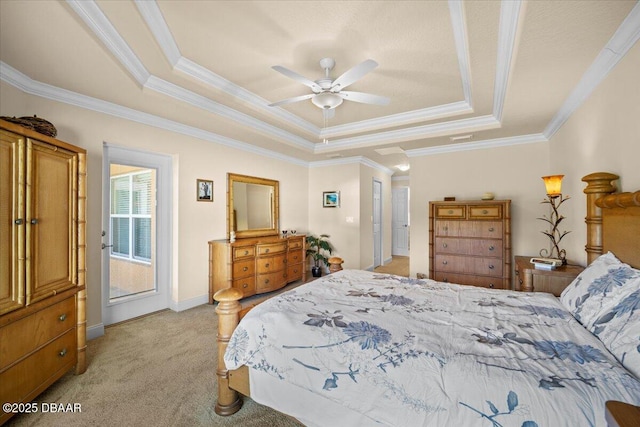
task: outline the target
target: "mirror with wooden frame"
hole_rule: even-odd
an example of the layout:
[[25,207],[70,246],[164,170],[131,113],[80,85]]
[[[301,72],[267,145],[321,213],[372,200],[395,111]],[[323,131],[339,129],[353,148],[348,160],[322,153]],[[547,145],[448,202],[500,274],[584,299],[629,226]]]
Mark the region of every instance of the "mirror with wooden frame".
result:
[[227,178],[228,187],[227,192],[227,231],[228,237],[231,231],[235,231],[236,238],[244,238],[266,236],[279,234],[279,182],[275,180],[228,173]]

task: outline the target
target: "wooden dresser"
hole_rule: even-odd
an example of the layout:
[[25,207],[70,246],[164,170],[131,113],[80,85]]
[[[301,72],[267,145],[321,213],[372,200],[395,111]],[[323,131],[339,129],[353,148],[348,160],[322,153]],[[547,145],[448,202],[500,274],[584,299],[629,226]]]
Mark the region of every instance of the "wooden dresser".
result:
[[[0,287],[0,403],[30,402],[50,385],[75,366],[78,374],[85,372],[86,328],[85,303],[86,154],[85,150],[16,125],[0,120]],[[0,424],[6,422],[13,414],[3,410],[0,414]]]
[[429,202],[429,244],[430,278],[439,281],[501,289],[511,289],[511,261],[510,204],[510,200],[494,201],[463,201]]
[[209,242],[209,303],[213,303],[213,295],[219,290],[233,287],[241,291],[244,298],[257,294],[268,292],[282,288],[287,284],[299,280],[306,280],[306,270],[304,265],[305,255],[305,235],[297,235],[283,238],[274,236],[239,239],[232,243],[226,240],[215,240]]

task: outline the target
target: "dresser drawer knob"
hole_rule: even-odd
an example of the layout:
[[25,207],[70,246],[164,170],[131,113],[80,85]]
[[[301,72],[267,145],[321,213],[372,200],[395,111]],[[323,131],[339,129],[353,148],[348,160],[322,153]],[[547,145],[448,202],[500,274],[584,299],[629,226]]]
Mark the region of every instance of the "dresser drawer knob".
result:
[[65,321],[67,317],[66,313],[61,314],[58,318],[59,320],[59,321],[63,322]]
[[484,209],[482,212],[482,214],[486,214],[484,215],[488,214],[488,210]]
[[490,265],[487,267],[491,270],[493,270],[495,268],[494,265]]
[[244,289],[248,288],[248,284],[246,283],[245,283],[243,284],[243,288],[246,288]]
[[453,214],[454,211],[450,209],[449,211],[448,209],[448,214],[451,214],[449,215]]
[[269,248],[266,248],[265,253],[267,253],[271,250]]
[[448,261],[444,260],[442,263],[442,264],[447,265],[448,263]]
[[58,354],[61,358],[62,357],[66,356],[67,352],[67,349],[65,348],[61,350]]
[[249,253],[249,251],[247,250],[245,250],[244,255],[248,255]]
[[495,231],[494,227],[491,227],[487,230],[490,232],[491,232]]
[[246,271],[244,272],[248,271],[248,267],[246,265],[244,268],[243,266],[243,271]]
[[490,283],[489,286],[489,288],[494,288],[494,284],[492,283]]
[[286,259],[284,259],[283,262],[285,264],[289,261]]
[[267,279],[264,281],[265,285],[269,283],[270,281],[271,280]]
[[447,243],[443,243],[442,247],[443,245],[443,248],[447,248],[448,246],[448,244]]
[[494,251],[495,249],[495,247],[494,246],[490,246],[488,249],[490,250],[488,251]]

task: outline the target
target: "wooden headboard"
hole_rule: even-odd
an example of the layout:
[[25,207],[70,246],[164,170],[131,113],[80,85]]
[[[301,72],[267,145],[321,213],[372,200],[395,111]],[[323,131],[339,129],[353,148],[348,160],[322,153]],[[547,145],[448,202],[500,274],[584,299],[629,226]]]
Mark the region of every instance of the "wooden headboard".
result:
[[619,259],[635,268],[640,268],[640,191],[620,193],[614,193],[616,189],[612,182],[618,179],[619,175],[603,172],[589,174],[581,179],[588,184],[584,191],[587,196],[587,214],[586,218],[587,230],[587,243],[586,247],[588,264],[601,255],[609,251],[615,254]]

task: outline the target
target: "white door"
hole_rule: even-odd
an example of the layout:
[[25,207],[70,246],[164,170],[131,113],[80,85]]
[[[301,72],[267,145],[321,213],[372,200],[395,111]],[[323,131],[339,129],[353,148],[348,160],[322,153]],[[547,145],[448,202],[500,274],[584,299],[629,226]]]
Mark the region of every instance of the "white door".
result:
[[102,234],[103,264],[103,324],[107,325],[168,308],[170,299],[170,249],[171,163],[171,158],[163,155],[126,149],[105,144],[103,160],[103,230]]
[[399,187],[392,190],[392,255],[409,256],[409,187]]
[[381,225],[382,221],[382,182],[374,179],[373,184],[373,232],[374,254],[374,263],[373,267],[374,269],[382,264],[382,229]]

